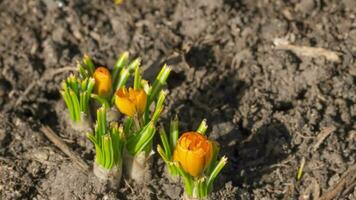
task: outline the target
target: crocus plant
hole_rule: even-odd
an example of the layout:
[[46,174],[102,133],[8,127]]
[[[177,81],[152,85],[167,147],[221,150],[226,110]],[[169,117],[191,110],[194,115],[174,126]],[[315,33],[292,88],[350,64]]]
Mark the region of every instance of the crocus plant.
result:
[[171,126],[170,134],[168,139],[167,135],[163,128],[160,129],[160,134],[163,146],[158,145],[157,150],[166,164],[171,175],[174,176],[178,176],[182,177],[184,183],[185,189],[184,199],[203,199],[207,197],[212,190],[213,183],[215,179],[227,162],[227,157],[222,157],[218,162],[217,155],[218,157],[219,147],[217,142],[208,139],[205,135],[207,128],[205,119],[200,125],[197,131],[184,132],[178,139],[178,121],[176,119],[172,121]]
[[[135,71],[134,82],[133,87],[128,88],[123,87],[118,90],[115,95],[115,103],[119,111],[127,117],[124,123],[124,131],[127,139],[125,153],[125,171],[127,176],[139,183],[143,183],[147,173],[152,152],[152,142],[156,129],[156,124],[160,115],[163,110],[164,103],[167,92],[162,90],[163,86],[165,85],[171,69],[164,65],[152,86],[148,85],[147,81],[143,80],[138,68]],[[150,113],[150,107],[154,104],[154,109]]]
[[121,179],[122,173],[122,158],[123,154],[124,142],[125,137],[123,132],[123,128],[119,126],[117,122],[112,122],[108,125],[106,118],[106,108],[103,106],[97,110],[97,119],[95,127],[95,134],[91,133],[88,133],[87,136],[94,145],[96,153],[94,166],[93,170],[95,175],[101,179],[106,181],[113,187],[118,187]]

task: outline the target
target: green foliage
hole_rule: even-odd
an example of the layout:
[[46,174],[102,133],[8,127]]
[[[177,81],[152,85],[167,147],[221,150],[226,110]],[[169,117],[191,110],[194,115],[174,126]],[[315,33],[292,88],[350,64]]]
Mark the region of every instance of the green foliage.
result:
[[74,122],[80,122],[83,114],[88,115],[89,113],[89,105],[90,97],[92,93],[95,82],[93,78],[85,78],[84,80],[80,80],[79,78],[74,75],[70,75],[67,79],[62,82],[62,89],[60,92],[64,100],[69,111],[70,117]]
[[119,123],[113,122],[108,126],[106,119],[106,111],[105,107],[101,107],[101,108],[97,110],[97,121],[95,127],[95,134],[89,133],[87,136],[90,141],[94,144],[96,152],[96,163],[104,168],[109,169],[115,166],[120,166],[122,161],[123,149],[125,142],[124,134],[123,132],[123,128],[118,126]]

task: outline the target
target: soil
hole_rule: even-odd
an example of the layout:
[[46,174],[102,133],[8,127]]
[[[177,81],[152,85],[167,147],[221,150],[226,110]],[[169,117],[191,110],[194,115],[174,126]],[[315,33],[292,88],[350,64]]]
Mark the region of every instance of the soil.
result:
[[[207,118],[209,126],[208,135],[221,144],[221,155],[226,155],[229,161],[215,185],[211,199],[316,199],[335,188],[347,170],[356,165],[356,83],[356,4],[354,0],[294,0],[290,1],[274,0],[212,0],[176,1],[156,0],[125,1],[122,5],[115,5],[112,0],[78,1],[56,0],[1,0],[0,8],[0,199],[179,199],[184,192],[180,184],[170,181],[165,174],[164,164],[156,153],[151,171],[152,179],[143,186],[139,186],[130,181],[123,181],[121,190],[113,190],[98,182],[92,173],[86,174],[76,168],[73,162],[46,138],[39,128],[43,125],[48,125],[76,152],[91,166],[93,161],[93,153],[84,149],[72,136],[73,132],[63,123],[63,103],[58,92],[61,80],[71,72],[53,73],[64,67],[73,67],[85,52],[93,57],[97,65],[112,66],[120,53],[126,49],[133,56],[141,56],[146,78],[152,79],[164,62],[170,64],[173,70],[168,82],[169,95],[162,122],[166,122],[177,114],[180,119],[181,131],[195,129],[202,119]],[[298,46],[320,47],[338,53],[342,62],[329,61],[326,57],[299,56],[290,51],[274,49],[275,40],[283,40]],[[333,199],[356,200],[355,180],[351,180]],[[305,158],[305,164],[301,180],[296,179],[298,169]],[[336,128],[326,137],[320,137],[324,130],[332,127]]]

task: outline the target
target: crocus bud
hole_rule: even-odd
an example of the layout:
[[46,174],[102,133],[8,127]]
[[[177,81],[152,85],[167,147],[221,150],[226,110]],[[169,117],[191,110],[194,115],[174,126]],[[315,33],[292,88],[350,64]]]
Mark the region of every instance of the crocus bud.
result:
[[116,93],[115,99],[115,103],[119,111],[124,114],[130,117],[134,117],[136,115],[141,116],[144,112],[146,107],[147,101],[147,95],[143,89],[139,89],[135,90],[133,88],[129,88],[128,90],[125,88],[120,88]]
[[104,96],[106,97],[110,95],[112,88],[112,82],[110,73],[108,69],[104,67],[100,67],[96,69],[93,75],[93,76],[95,80],[94,93],[100,96]]
[[203,135],[196,132],[185,132],[179,139],[176,145],[173,156],[173,160],[179,162],[185,172],[189,173],[191,176],[196,177],[201,175],[211,162],[213,155],[213,145],[212,141],[208,140],[206,136]]

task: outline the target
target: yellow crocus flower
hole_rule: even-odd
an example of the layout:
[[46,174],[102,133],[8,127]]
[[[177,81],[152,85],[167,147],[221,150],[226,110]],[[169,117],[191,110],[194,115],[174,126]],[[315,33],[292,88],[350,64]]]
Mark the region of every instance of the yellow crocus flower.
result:
[[185,172],[189,173],[191,176],[195,177],[200,176],[203,172],[209,165],[211,162],[213,154],[213,145],[212,141],[208,140],[205,136],[196,132],[185,132],[179,139],[175,148],[173,156],[173,160],[179,162]]
[[147,101],[147,95],[143,89],[138,89],[136,90],[132,88],[127,89],[125,88],[121,88],[116,92],[115,101],[116,106],[120,112],[130,117],[134,117],[136,115],[141,116],[144,112],[146,107]]

